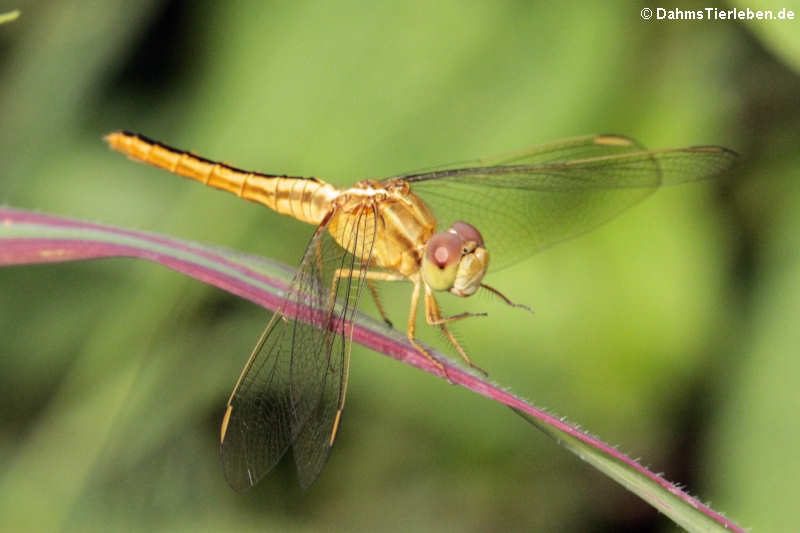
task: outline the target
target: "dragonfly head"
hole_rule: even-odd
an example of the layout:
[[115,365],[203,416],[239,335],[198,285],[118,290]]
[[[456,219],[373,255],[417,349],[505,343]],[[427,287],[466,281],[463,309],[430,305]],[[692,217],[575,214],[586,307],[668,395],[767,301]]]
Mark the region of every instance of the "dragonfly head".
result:
[[474,294],[479,287],[488,267],[489,253],[484,247],[483,238],[476,228],[466,222],[455,222],[450,228],[433,236],[427,243],[422,262],[422,274],[426,283],[435,290],[447,290],[456,295],[464,297]]

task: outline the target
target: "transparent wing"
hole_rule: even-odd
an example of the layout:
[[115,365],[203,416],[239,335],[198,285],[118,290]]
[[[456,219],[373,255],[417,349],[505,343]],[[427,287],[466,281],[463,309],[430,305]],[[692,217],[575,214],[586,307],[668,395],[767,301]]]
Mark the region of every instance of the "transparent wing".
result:
[[472,167],[481,167],[503,165],[531,165],[559,161],[563,161],[629,152],[644,151],[644,147],[634,140],[628,137],[612,134],[604,135],[590,135],[558,140],[542,145],[538,145],[482,158],[441,165],[437,165],[406,173],[415,175],[450,169]]
[[[352,332],[349,326],[356,309],[374,238],[375,214],[368,212],[354,215],[336,213],[317,228],[286,295],[286,303],[272,317],[243,371],[230,398],[221,436],[220,450],[225,476],[235,490],[244,490],[254,485],[269,472],[292,445],[301,485],[306,488],[316,479],[324,466],[333,440],[338,414],[343,406],[349,368],[349,354]],[[329,228],[334,228],[346,248],[357,253],[349,253],[332,238]]]
[[[656,151],[643,151],[628,138],[606,135],[569,140],[492,159],[507,164],[443,170],[403,177],[432,209],[441,229],[456,220],[463,220],[476,226],[482,233],[491,257],[492,271],[510,265],[554,243],[577,236],[611,219],[653,193],[658,187],[711,178],[728,170],[737,156],[734,152],[715,146],[695,147]],[[573,158],[586,153],[588,157]]]
[[500,154],[478,160],[478,166],[519,165],[532,165],[580,159],[626,153],[646,151],[644,147],[636,141],[628,137],[612,134],[590,135],[559,140],[546,144]]

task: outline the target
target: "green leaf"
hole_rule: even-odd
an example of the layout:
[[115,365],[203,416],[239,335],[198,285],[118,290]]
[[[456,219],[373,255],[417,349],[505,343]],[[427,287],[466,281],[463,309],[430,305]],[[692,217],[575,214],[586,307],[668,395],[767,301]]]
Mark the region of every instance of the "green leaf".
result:
[[[291,278],[292,269],[277,262],[211,246],[141,232],[110,227],[6,208],[0,210],[0,265],[12,265],[83,260],[117,256],[147,259],[275,310],[281,303],[281,292]],[[527,421],[566,448],[671,518],[674,522],[690,531],[744,531],[740,527],[703,504],[679,488],[597,438],[512,394],[507,390],[461,367],[433,349],[427,348],[446,366],[448,380],[510,407]],[[353,340],[374,350],[431,373],[442,376],[440,370],[419,353],[402,334],[362,314],[356,314]]]

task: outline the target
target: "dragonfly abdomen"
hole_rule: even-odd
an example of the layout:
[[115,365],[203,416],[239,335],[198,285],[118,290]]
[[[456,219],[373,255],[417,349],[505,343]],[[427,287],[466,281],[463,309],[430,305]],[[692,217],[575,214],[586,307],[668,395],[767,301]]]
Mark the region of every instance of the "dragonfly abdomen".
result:
[[106,139],[112,149],[122,152],[132,159],[152,165],[178,175],[200,182],[213,188],[227,191],[245,199],[264,205],[278,212],[317,226],[332,208],[332,202],[339,193],[333,186],[318,179],[266,174],[242,170],[227,164],[206,159],[152,140],[144,136],[124,131],[109,134]]
[[266,177],[251,173],[242,185],[242,192],[241,197],[264,205],[282,214],[288,215],[301,221],[316,225],[319,225],[332,208],[332,202],[338,194],[338,190],[331,185],[316,179],[285,177]]

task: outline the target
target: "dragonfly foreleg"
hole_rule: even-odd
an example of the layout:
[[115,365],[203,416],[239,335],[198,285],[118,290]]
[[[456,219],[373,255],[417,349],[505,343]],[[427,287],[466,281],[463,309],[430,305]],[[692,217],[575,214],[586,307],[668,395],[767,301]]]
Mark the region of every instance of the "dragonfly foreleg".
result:
[[485,284],[481,283],[481,287],[500,297],[506,304],[512,307],[516,307],[524,309],[528,311],[533,314],[534,312],[530,306],[513,302],[511,300],[498,290],[492,287]]
[[436,367],[440,370],[445,377],[450,380],[446,369],[442,363],[436,359],[424,348],[415,340],[415,329],[417,308],[419,303],[419,295],[421,283],[421,279],[417,279],[413,281],[414,287],[412,292],[409,316],[407,327],[407,337],[412,345],[427,359]]
[[447,328],[444,324],[472,316],[486,316],[486,313],[463,313],[450,317],[442,317],[438,303],[432,290],[426,286],[425,295],[425,299],[426,319],[429,324],[439,327],[449,341],[456,349],[468,366],[488,376],[486,371],[474,364],[451,332]]
[[426,287],[425,301],[426,311],[426,320],[429,325],[436,326],[441,326],[448,323],[471,317],[480,317],[487,316],[486,312],[476,313],[464,312],[459,314],[447,317],[442,317],[441,312],[433,292]]
[[[429,325],[438,326],[466,318],[473,317],[480,317],[487,316],[487,313],[476,313],[464,312],[459,314],[447,317],[442,317],[434,318],[431,316],[426,316],[427,321]],[[426,296],[426,302],[427,300],[427,294]]]

